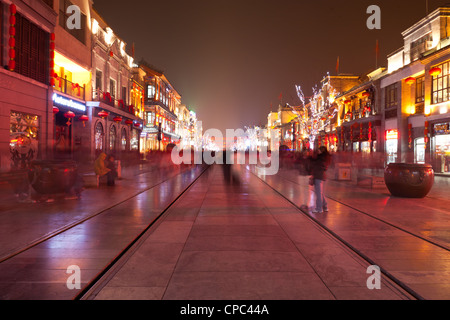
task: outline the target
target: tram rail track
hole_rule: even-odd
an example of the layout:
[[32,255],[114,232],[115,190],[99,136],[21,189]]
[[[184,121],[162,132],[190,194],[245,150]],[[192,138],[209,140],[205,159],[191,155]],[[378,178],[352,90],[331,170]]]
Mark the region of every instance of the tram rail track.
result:
[[[371,265],[375,265],[379,267],[382,274],[392,282],[402,289],[417,300],[426,300],[423,296],[398,277],[394,275],[381,264],[364,253],[353,244],[346,240],[335,231],[307,212],[305,209],[298,205],[281,191],[259,176],[251,169],[247,167],[247,168],[254,176],[258,178],[275,192],[297,208],[301,212],[312,221],[332,236],[338,241],[358,256]],[[405,233],[429,244],[449,252],[450,250],[448,246],[429,239],[392,223],[370,214],[334,198],[326,196],[329,200],[334,201],[355,211],[371,219],[373,219],[390,227]],[[281,175],[278,176],[284,180],[297,185],[300,186],[300,184],[289,179]]]
[[[0,255],[0,263],[8,260],[30,249],[63,233],[77,226],[98,216],[103,214],[109,210],[122,204],[130,199],[161,185],[166,182],[187,171],[191,169],[187,169],[184,171],[170,176],[144,189],[138,191],[134,193],[125,199],[119,201],[114,203],[107,207],[93,213],[81,219],[76,220],[45,234],[31,241],[26,245],[19,248],[16,248]],[[138,175],[147,174],[152,172],[155,170],[150,170],[141,173]]]
[[95,291],[98,286],[102,286],[103,281],[102,281],[109,272],[117,267],[118,263],[128,254],[129,254],[133,247],[137,245],[153,227],[159,223],[161,219],[164,215],[177,201],[183,195],[193,186],[196,182],[210,167],[209,165],[205,165],[202,170],[195,179],[188,184],[175,198],[171,200],[159,214],[136,236],[108,265],[93,279],[83,288],[80,291],[72,300],[88,300],[91,295],[91,291]]
[[[186,184],[181,186],[181,192],[174,193],[174,198],[169,200],[167,204],[163,204],[162,208],[166,208],[161,212],[157,212],[148,222],[147,226],[143,226],[143,230],[137,232],[135,237],[128,246],[117,248],[117,254],[115,259],[111,262],[105,263],[105,270],[109,269],[124,252],[128,250],[131,245],[136,242],[138,238],[142,236],[164,213],[184,192],[192,186],[195,182],[200,177],[208,170],[208,165],[195,168],[189,168],[180,172],[163,179],[145,188],[134,193],[121,201],[114,202],[109,206],[81,219],[77,220],[65,225],[64,226],[30,242],[25,246],[15,249],[14,251],[4,255],[0,259],[0,266],[4,263],[9,264],[9,260],[13,261],[16,257],[19,258],[28,251],[59,236],[64,236],[65,233],[70,231],[83,223],[89,223],[90,220],[108,213],[116,207],[122,205],[131,199],[160,186],[164,185],[164,183],[170,183],[170,180],[175,179],[181,175],[185,174],[188,175],[196,169],[195,176],[186,179],[193,179],[186,181]],[[93,281],[95,283],[104,272],[103,270],[94,280],[88,280],[87,285],[89,287]],[[77,300],[80,295],[75,293],[73,299]],[[84,292],[82,287],[82,292]]]
[[[450,245],[418,234],[414,231],[398,225],[392,222],[386,220],[364,211],[343,201],[331,196],[327,195],[326,197],[331,200],[358,212],[392,227],[398,230],[406,233],[417,238],[433,245],[450,252]],[[282,178],[291,182],[295,184],[299,185],[299,183],[290,179],[286,178],[285,176],[281,176]],[[434,198],[426,196],[433,199],[438,199]]]

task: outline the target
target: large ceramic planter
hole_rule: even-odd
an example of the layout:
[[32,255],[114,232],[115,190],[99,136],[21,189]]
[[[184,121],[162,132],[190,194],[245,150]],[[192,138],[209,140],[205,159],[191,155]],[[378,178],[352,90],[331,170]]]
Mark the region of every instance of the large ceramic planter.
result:
[[385,183],[391,194],[398,197],[415,198],[422,198],[426,196],[432,188],[434,181],[434,172],[431,165],[425,164],[397,163],[390,163],[386,168],[384,173]]
[[76,162],[72,161],[44,160],[35,160],[30,164],[29,179],[30,183],[37,192],[43,194],[51,194],[69,192],[76,180],[77,174],[77,167]]

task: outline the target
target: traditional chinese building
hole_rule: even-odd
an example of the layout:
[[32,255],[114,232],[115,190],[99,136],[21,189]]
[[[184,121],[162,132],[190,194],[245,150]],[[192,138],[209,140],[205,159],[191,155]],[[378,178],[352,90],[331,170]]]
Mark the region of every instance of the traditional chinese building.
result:
[[[87,0],[75,0],[71,1],[53,1],[53,9],[58,14],[54,35],[51,40],[51,48],[53,60],[51,60],[50,83],[53,90],[52,96],[53,126],[53,158],[58,159],[70,159],[80,161],[89,160],[85,156],[90,154],[90,135],[88,134],[89,126],[86,127],[86,123],[90,123],[86,101],[90,100],[91,90],[91,34],[90,30],[91,12],[91,2]],[[73,19],[77,19],[78,26],[73,26],[69,23],[67,9],[70,5],[76,5],[78,12],[74,13]]]
[[92,93],[92,101],[86,102],[89,108],[88,115],[91,120],[89,128],[89,134],[91,138],[91,157],[95,157],[101,152],[114,155],[119,159],[131,157],[139,157],[139,147],[141,132],[143,128],[143,108],[143,92],[142,79],[137,75],[133,73],[133,59],[126,51],[126,43],[120,38],[114,32],[104,20],[96,11],[92,9],[92,26],[91,30],[93,39],[92,54],[92,85],[94,89]]
[[0,3],[0,40],[1,44],[0,59],[1,65],[6,67],[0,69],[0,171],[26,167],[34,159],[44,159],[51,157],[53,141],[53,115],[51,107],[52,90],[49,86],[50,82],[52,50],[52,39],[54,34],[57,14],[53,8],[51,1],[36,1],[32,7],[21,1],[2,1]]
[[173,87],[163,73],[150,65],[144,61],[141,61],[140,65],[146,73],[145,78],[145,90],[146,90],[144,115],[145,121],[143,133],[142,137],[145,145],[145,150],[165,150],[169,144],[175,144],[179,143],[181,136],[176,131],[178,123],[178,118],[175,112],[178,107],[179,110],[181,103],[181,96]]
[[450,39],[450,7],[440,7],[402,33],[404,44],[400,49],[388,56],[388,73],[381,81],[384,111],[382,119],[384,124],[388,162],[400,162],[431,163],[436,173],[445,173],[450,172],[449,166],[450,160],[450,132],[449,128],[450,118]]

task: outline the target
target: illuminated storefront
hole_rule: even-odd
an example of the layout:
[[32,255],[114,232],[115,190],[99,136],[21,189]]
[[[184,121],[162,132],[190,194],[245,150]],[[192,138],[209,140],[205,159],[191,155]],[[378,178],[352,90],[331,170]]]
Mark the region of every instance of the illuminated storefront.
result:
[[433,129],[434,137],[433,139],[434,151],[435,171],[441,173],[450,173],[450,122],[445,122],[443,123],[438,123],[434,124]]
[[81,145],[80,134],[75,135],[75,131],[83,130],[85,121],[87,120],[86,111],[86,103],[83,101],[77,100],[69,96],[58,93],[54,93],[52,97],[54,120],[54,157],[58,159],[72,159],[74,151],[75,144]]
[[12,165],[13,168],[25,168],[29,162],[37,158],[39,149],[39,142],[40,120],[38,116],[26,113],[11,111],[10,114],[10,149]]
[[385,147],[387,159],[386,160],[387,164],[396,162],[397,160],[398,144],[398,130],[394,129],[391,130],[387,130],[386,133],[386,149]]

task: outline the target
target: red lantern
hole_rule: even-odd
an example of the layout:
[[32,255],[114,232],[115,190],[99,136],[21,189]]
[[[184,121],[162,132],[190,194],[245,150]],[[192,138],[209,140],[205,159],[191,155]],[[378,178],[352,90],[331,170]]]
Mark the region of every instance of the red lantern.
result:
[[351,102],[352,101],[348,99],[343,102],[346,104],[350,104]]
[[99,112],[98,115],[99,116],[102,118],[106,118],[108,116],[108,112],[107,112],[103,110]]
[[412,124],[408,124],[408,145],[410,149],[412,145]]
[[59,108],[58,108],[55,106],[53,106],[53,114],[55,114],[59,112]]
[[425,149],[427,145],[429,140],[428,133],[428,125],[429,125],[428,121],[425,121],[424,130],[424,135]]
[[75,117],[75,114],[71,111],[66,111],[68,112],[64,113],[64,116],[67,118],[71,119]]
[[79,117],[78,120],[83,122],[83,127],[85,127],[85,122],[89,120],[89,117],[87,115],[83,115]]
[[15,65],[16,65],[14,60],[10,60],[8,64],[8,67],[10,71],[13,71],[15,69]]
[[118,116],[117,116],[113,118],[113,122],[114,121],[118,123],[122,121],[122,117]]
[[441,74],[442,70],[438,67],[435,67],[431,68],[429,72],[431,76],[435,77]]
[[409,85],[411,85],[417,80],[413,77],[409,77],[405,79],[405,83]]
[[365,97],[369,97],[370,96],[370,92],[366,91],[362,93],[362,96]]
[[140,127],[141,124],[137,122],[135,123],[134,124],[135,127]]
[[113,57],[114,55],[113,51],[110,51],[109,53],[110,57]]
[[125,122],[125,124],[130,125],[134,124],[132,123],[134,122],[130,119],[127,119]]
[[10,13],[11,13],[10,17],[9,42],[10,49],[9,52],[9,58],[8,67],[10,71],[14,71],[16,64],[14,58],[15,60],[15,39],[16,31],[15,27],[16,19],[15,15],[16,13],[16,7],[13,3],[10,6]]

